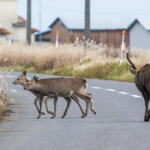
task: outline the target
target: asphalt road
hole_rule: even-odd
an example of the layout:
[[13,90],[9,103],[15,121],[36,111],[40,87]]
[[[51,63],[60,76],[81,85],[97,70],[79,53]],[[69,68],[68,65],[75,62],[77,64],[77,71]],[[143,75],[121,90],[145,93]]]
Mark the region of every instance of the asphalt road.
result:
[[[16,77],[19,73],[11,72],[13,73],[0,72],[2,78],[2,75],[8,83],[9,100],[18,104],[10,108],[16,112],[6,117],[4,121],[0,125],[0,150],[150,150],[150,123],[146,123],[143,121],[144,117],[144,101],[134,84],[130,83],[122,82],[98,80],[87,80],[89,85],[88,92],[92,93],[94,98],[95,109],[97,112],[96,116],[89,111],[88,117],[84,119],[80,118],[81,117],[81,113],[79,109],[73,101],[66,117],[67,118],[61,119],[61,117],[66,105],[66,103],[61,97],[58,102],[57,117],[56,119],[50,119],[50,115],[46,113],[46,115],[41,117],[41,119],[36,119],[37,115],[36,109],[33,104],[34,96],[30,93],[26,91],[25,92],[21,86],[12,85],[12,82]],[[39,75],[40,78],[51,77],[43,75]],[[51,101],[49,105],[52,110],[53,107],[53,103]],[[28,78],[32,76],[32,74],[28,74]],[[44,105],[43,106],[43,111],[46,112]],[[86,105],[83,103],[81,99],[82,105]]]

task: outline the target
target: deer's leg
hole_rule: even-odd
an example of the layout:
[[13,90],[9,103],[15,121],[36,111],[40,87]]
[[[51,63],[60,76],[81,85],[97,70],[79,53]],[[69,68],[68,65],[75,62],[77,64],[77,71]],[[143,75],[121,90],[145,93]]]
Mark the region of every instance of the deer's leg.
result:
[[52,119],[56,117],[56,108],[58,97],[57,93],[54,97],[54,113],[52,117],[50,118]]
[[90,101],[89,100],[85,95],[81,93],[79,93],[75,94],[86,102],[86,106],[85,115],[81,117],[83,118],[86,117],[88,113],[89,105]]
[[89,115],[88,114],[89,105],[89,101],[87,99],[86,101],[86,105],[85,116]]
[[[37,103],[39,101],[39,97],[36,97],[34,101],[34,105],[35,105],[38,113],[40,113],[40,110],[39,109]],[[45,113],[43,112],[41,112],[42,115],[45,115]]]
[[82,118],[86,117],[85,116],[84,110],[83,109],[80,103],[79,104],[79,99],[75,96],[71,96],[72,99],[76,102],[79,107],[82,114]]
[[149,104],[149,100],[145,100],[145,115],[144,120],[145,122],[149,121],[149,112],[148,108]]
[[48,99],[51,97],[46,97],[44,101],[45,103],[46,110],[48,113],[53,115],[53,111],[52,113],[48,108]]
[[64,118],[66,115],[70,106],[71,102],[71,98],[69,97],[64,97],[65,101],[66,99],[67,105],[65,109],[64,113],[61,118]]
[[[42,105],[44,97],[42,97],[42,103],[40,97],[39,100],[40,98],[39,102],[39,106],[41,105],[41,108],[42,108]],[[40,111],[40,107],[39,109],[39,113],[43,114],[41,115],[45,115],[44,111],[43,113],[42,110],[41,111],[41,112]]]
[[94,108],[94,102],[92,96],[92,94],[83,92],[82,95],[84,95],[86,99],[88,99],[90,104],[90,108],[94,115],[95,114],[96,116],[96,112]]
[[90,104],[90,108],[92,112],[96,115],[96,112],[94,108],[94,102],[92,97],[92,95],[90,99],[89,97]]
[[43,96],[40,96],[40,103],[39,101],[40,105],[39,114],[37,118],[38,120],[41,116],[41,113],[43,100]]
[[34,104],[39,114],[39,109],[37,104],[39,97],[36,97],[34,101]]

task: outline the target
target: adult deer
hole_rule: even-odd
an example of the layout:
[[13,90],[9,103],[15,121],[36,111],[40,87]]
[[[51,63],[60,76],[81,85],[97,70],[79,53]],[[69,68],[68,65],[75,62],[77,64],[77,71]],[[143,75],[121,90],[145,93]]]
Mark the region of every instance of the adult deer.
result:
[[150,111],[148,109],[150,98],[150,64],[146,64],[139,69],[137,70],[136,66],[133,63],[130,59],[129,56],[129,51],[126,55],[127,59],[130,64],[130,71],[133,75],[134,73],[134,80],[137,87],[142,94],[144,98],[145,102],[145,114],[144,121],[149,121],[150,117]]
[[[39,119],[41,115],[41,114],[45,114],[42,112],[41,111],[42,105],[44,96],[48,96],[46,94],[42,93],[39,91],[35,89],[29,89],[30,92],[36,96],[35,101],[34,99],[34,103],[39,114],[37,118]],[[38,80],[38,79],[35,75],[31,81],[26,78],[26,73],[25,71],[20,75],[19,75],[13,83],[13,84],[17,84],[22,85],[25,89],[25,87],[27,88],[29,83],[31,83],[33,81]],[[85,115],[83,109],[80,103],[79,104],[79,99],[75,96],[67,96],[63,98],[66,100],[67,104],[66,108],[62,117],[63,119],[66,115],[71,102],[71,98],[76,102],[80,109],[82,113],[82,116],[84,119]],[[52,113],[49,109],[48,111],[48,107],[47,102],[48,98],[53,98],[55,97],[51,95],[51,96],[46,97],[45,102],[45,104],[47,112],[53,115],[53,111]],[[37,103],[39,99],[40,103],[40,108],[38,108]]]
[[[49,78],[45,79],[36,80],[38,79],[36,79],[29,82],[28,83],[24,88],[28,90],[35,90],[40,92],[50,97],[54,97],[54,113],[52,118],[55,118],[56,116],[56,108],[58,97],[67,97],[76,98],[78,97],[82,99],[86,102],[86,110],[84,116],[82,114],[82,117],[86,117],[88,113],[89,105],[90,104],[91,111],[95,114],[96,114],[95,109],[94,111],[94,106],[92,96],[91,94],[85,92],[86,86],[86,81],[85,79],[77,78]],[[69,105],[66,110],[67,111],[69,107]]]

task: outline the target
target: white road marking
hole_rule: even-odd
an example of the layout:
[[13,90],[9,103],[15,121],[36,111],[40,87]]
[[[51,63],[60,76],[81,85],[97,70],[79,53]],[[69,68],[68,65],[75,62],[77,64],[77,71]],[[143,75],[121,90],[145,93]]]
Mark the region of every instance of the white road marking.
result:
[[11,89],[11,93],[17,93],[16,89]]
[[115,92],[117,90],[113,89],[105,89],[106,91]]
[[[123,91],[118,91],[114,89],[103,89],[110,92],[116,92],[120,94],[127,95],[131,94]],[[143,96],[137,95],[129,95],[135,98],[141,98]],[[95,89],[102,89],[102,87],[93,86],[92,88]]]
[[137,95],[130,95],[133,97],[137,98],[141,98],[141,96]]
[[11,78],[15,78],[16,76],[7,75],[6,77]]
[[0,78],[3,78],[5,76],[1,75],[0,74]]
[[130,93],[125,92],[121,92],[121,91],[117,93],[122,94],[126,95]]
[[103,89],[100,87],[94,87],[96,86],[92,87],[94,89]]

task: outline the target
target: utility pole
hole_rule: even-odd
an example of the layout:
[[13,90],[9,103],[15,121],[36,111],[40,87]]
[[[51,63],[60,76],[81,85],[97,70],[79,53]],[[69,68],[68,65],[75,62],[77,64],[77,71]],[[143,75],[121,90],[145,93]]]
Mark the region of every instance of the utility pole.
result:
[[31,0],[27,0],[27,17],[26,30],[26,41],[29,46],[31,43]]
[[[85,0],[85,29],[84,33],[85,39],[85,44],[86,42],[86,41],[90,39],[90,0]],[[86,44],[85,45],[86,47]]]

